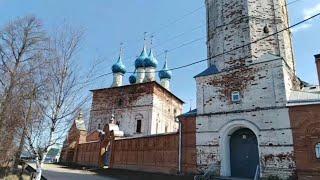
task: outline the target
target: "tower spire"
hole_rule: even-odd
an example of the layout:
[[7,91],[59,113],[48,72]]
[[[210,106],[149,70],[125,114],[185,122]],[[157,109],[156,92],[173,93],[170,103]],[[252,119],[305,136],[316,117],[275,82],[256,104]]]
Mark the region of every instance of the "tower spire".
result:
[[152,34],[150,37],[150,48],[154,47],[153,46],[153,40],[154,36]]
[[123,57],[124,49],[124,44],[122,41],[120,44],[119,57],[123,58],[121,57]]
[[144,33],[144,48],[146,48],[147,44],[147,34],[149,33],[145,32]]
[[167,64],[167,58],[168,50],[166,50],[165,53],[165,60],[164,65],[161,71],[159,71],[159,75],[158,73],[160,79],[161,85],[168,90],[170,90],[170,82],[172,74],[172,72],[168,69]]
[[123,43],[121,43],[120,46],[120,50],[119,57],[116,63],[111,67],[113,74],[114,78],[113,79],[112,87],[115,87],[122,86],[122,83],[123,77],[126,72],[126,68],[122,61],[123,45]]
[[165,61],[163,69],[167,69],[167,62],[168,50],[165,50]]

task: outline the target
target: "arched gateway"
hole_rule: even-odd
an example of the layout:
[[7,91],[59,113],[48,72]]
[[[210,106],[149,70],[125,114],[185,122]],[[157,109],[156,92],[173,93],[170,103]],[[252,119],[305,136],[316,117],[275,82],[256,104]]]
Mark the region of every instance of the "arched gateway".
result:
[[255,134],[250,129],[246,128],[243,128],[236,131],[231,135],[230,140],[230,158],[231,172],[231,176],[234,177],[253,178],[255,174],[257,166],[259,163],[259,155],[257,138]]

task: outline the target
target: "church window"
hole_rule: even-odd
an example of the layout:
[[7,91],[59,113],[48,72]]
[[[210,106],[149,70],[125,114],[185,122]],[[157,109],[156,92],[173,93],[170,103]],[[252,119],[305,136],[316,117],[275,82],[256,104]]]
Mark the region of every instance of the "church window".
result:
[[101,128],[101,124],[99,122],[98,127],[99,130]]
[[169,132],[168,131],[168,126],[166,124],[165,129],[165,133]]
[[118,100],[118,105],[119,107],[123,105],[123,100],[121,99]]
[[264,33],[268,34],[269,33],[269,29],[267,25],[263,28]]
[[232,102],[239,102],[240,100],[240,92],[238,91],[233,91],[231,94],[231,98]]
[[317,159],[320,159],[320,143],[317,143],[315,148],[316,156]]
[[136,133],[141,133],[141,122],[142,124],[141,120],[137,120]]

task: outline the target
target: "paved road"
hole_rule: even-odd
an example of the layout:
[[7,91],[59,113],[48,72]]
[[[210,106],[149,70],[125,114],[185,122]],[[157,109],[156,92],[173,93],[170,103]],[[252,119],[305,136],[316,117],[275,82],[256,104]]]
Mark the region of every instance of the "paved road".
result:
[[[84,170],[68,168],[69,167],[53,164],[44,164],[43,171],[43,176],[50,180],[152,180],[193,180],[193,176],[178,176],[161,174],[157,173],[153,173],[139,172],[123,170],[110,169],[90,170]],[[29,164],[34,168],[35,168],[35,164]]]
[[[66,168],[68,167],[52,164],[44,164],[43,171],[43,176],[47,178],[49,180],[89,180],[87,179],[94,180],[118,180],[118,179],[110,177],[105,176],[101,176],[94,172],[85,170],[72,169]],[[29,164],[34,168],[35,168],[35,164]]]

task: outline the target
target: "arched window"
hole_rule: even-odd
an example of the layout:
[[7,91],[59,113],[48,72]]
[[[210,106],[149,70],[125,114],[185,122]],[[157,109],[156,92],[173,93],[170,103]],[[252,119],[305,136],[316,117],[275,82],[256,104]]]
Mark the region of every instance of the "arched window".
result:
[[137,120],[136,133],[141,133],[141,120]]
[[318,143],[317,143],[315,147],[316,157],[318,159],[320,159],[320,142]]
[[124,100],[120,99],[118,101],[118,105],[120,108],[123,104],[123,101]]
[[142,133],[142,123],[143,115],[139,114],[135,116],[136,124],[136,133]]

